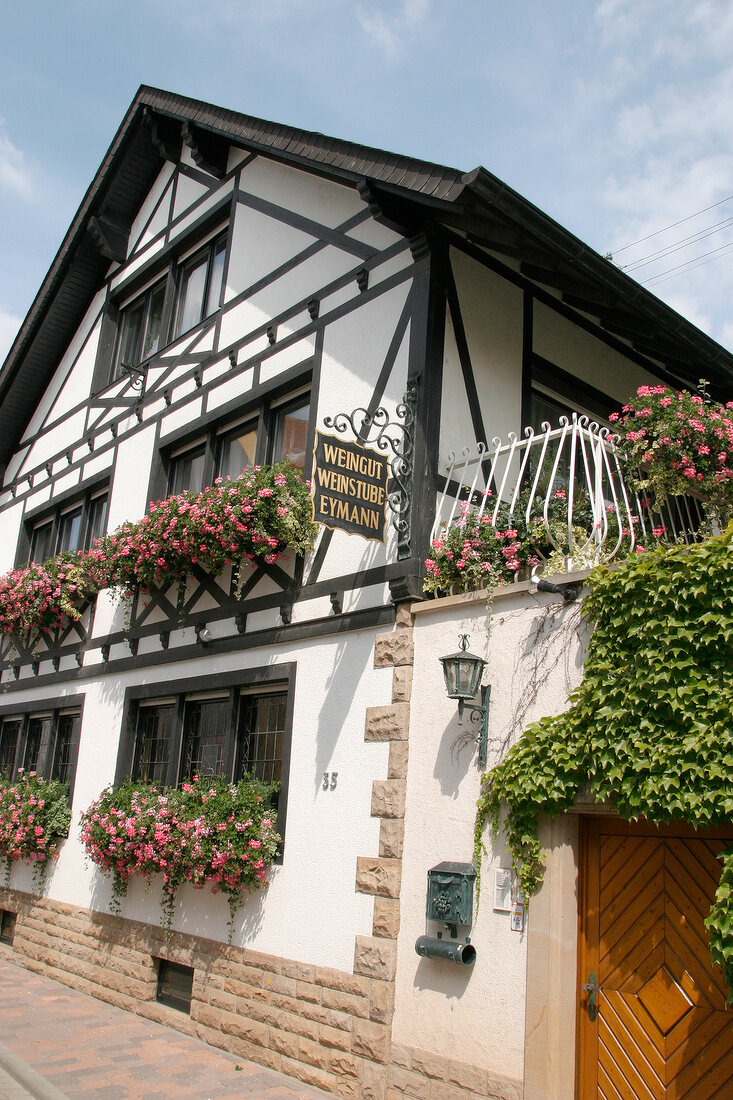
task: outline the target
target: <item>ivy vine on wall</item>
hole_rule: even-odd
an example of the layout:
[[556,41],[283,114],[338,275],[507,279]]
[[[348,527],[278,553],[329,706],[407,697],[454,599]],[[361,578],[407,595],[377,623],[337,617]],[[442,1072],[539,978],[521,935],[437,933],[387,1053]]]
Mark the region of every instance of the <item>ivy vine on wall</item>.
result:
[[[543,871],[538,831],[538,815],[559,815],[570,808],[581,788],[600,801],[610,801],[623,819],[643,818],[657,824],[684,820],[699,829],[733,821],[733,522],[724,533],[693,546],[662,547],[625,561],[613,570],[602,568],[591,573],[584,611],[593,624],[582,684],[570,696],[570,707],[565,713],[533,723],[500,763],[484,776],[475,827],[475,854],[479,867],[487,821],[497,833],[501,805],[509,806],[504,828],[520,885],[528,899],[537,888]],[[721,879],[707,924],[713,961],[722,966],[729,989],[733,990],[733,847],[724,852]]]

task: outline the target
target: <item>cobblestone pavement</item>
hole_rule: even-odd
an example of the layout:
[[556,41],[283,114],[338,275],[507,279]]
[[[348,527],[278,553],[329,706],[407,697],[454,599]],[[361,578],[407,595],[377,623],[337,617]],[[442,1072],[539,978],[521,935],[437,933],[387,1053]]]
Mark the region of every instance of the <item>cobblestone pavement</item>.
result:
[[65,1100],[204,1100],[323,1100],[330,1095],[220,1050],[172,1029],[119,1009],[20,967],[13,960],[0,956],[0,1100]]

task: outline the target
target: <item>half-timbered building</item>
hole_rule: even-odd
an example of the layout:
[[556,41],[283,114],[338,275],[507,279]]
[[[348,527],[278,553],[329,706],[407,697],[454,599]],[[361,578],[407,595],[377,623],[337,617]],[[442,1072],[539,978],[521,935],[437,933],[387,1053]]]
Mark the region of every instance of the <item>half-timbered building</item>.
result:
[[[600,422],[643,382],[690,386],[705,376],[716,396],[729,395],[733,357],[481,167],[468,173],[264,121],[144,86],[135,98],[65,237],[0,373],[0,571],[89,546],[96,536],[144,515],[151,502],[285,458],[313,479],[317,539],[312,553],[213,577],[193,566],[184,591],[158,589],[125,602],[108,590],[88,602],[81,619],[32,638],[4,638],[1,645],[0,766],[34,768],[70,783],[75,820],[40,896],[29,869],[17,863],[0,899],[19,959],[70,984],[348,1097],[569,1097],[574,1087],[577,819],[548,826],[549,875],[525,929],[506,903],[508,856],[497,850],[487,860],[482,906],[469,932],[477,960],[471,968],[415,955],[415,938],[426,931],[426,871],[442,862],[470,862],[479,773],[472,754],[456,747],[455,706],[445,696],[438,659],[466,631],[485,653],[486,603],[466,596],[419,602],[426,555],[451,453],[577,412]],[[156,894],[131,881],[120,917],[109,916],[110,883],[84,860],[77,819],[104,787],[130,774],[174,785],[193,770],[236,776],[251,767],[280,783],[278,827],[284,843],[268,889],[245,899],[228,946],[225,898],[182,887],[169,937],[160,929]],[[492,743],[512,727],[522,695],[533,688],[521,720],[560,709],[582,666],[583,634],[563,627],[573,609],[557,605],[553,656],[539,673],[526,656],[534,622],[554,600],[520,581],[495,597],[491,616]],[[190,1015],[159,999],[161,980],[190,982]],[[350,470],[359,453],[375,466]]]

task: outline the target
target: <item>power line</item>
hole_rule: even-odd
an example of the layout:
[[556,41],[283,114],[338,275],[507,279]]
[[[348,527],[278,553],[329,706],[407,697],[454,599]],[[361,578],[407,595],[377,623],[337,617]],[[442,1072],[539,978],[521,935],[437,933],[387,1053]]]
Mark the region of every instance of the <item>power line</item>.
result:
[[[730,242],[725,245],[687,261],[684,263],[653,276],[646,280],[642,281],[642,285],[648,285],[655,284],[660,281],[668,281],[663,276],[677,277],[673,273],[680,273],[683,269],[690,268],[690,264],[695,267],[704,266],[705,264],[714,261],[704,258],[714,256],[723,251],[733,249],[733,242]],[[703,260],[703,263],[698,263],[699,260]]]
[[614,250],[613,249],[613,256],[619,253],[646,241],[670,229],[689,221],[703,213],[715,208],[732,199],[733,199],[733,194],[715,203],[696,212],[646,236],[638,240]]
[[733,217],[723,220],[678,241],[655,252],[646,255],[623,266],[621,270],[629,272],[681,249],[706,238],[733,224]]
[[630,273],[679,251],[691,247],[693,243],[698,243],[707,238],[716,235],[733,223],[733,217],[724,222],[719,223],[719,227],[711,227],[709,231],[693,235],[677,243],[632,263],[621,269]]

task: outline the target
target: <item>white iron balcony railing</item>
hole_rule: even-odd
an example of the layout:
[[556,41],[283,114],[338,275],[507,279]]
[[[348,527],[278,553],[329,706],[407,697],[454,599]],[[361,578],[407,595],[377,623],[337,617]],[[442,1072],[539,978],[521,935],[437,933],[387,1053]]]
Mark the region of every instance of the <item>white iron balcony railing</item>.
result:
[[467,512],[488,516],[492,525],[543,524],[547,544],[563,558],[567,571],[622,556],[651,541],[694,543],[705,518],[700,502],[691,497],[679,497],[660,502],[630,488],[623,474],[624,461],[607,429],[576,413],[570,419],[561,416],[559,429],[543,423],[539,434],[526,427],[523,440],[510,432],[507,443],[494,437],[491,447],[483,443],[462,449],[460,457],[451,451],[445,471],[445,481],[431,534],[431,542],[461,523]]

